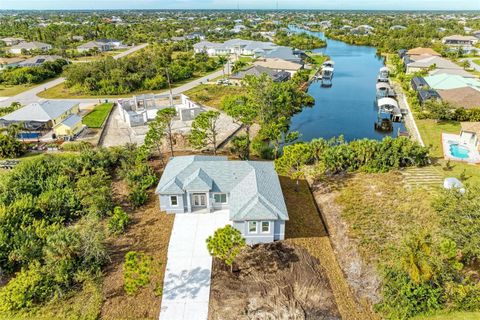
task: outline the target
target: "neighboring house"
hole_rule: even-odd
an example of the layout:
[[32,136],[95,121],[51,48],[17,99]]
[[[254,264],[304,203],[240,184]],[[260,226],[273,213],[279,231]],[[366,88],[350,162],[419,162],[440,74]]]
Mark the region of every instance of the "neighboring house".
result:
[[439,94],[435,90],[431,89],[427,89],[425,90],[419,90],[418,93],[419,102],[422,104],[429,100],[441,100],[441,98]]
[[459,71],[459,70],[463,70],[461,67],[447,59],[441,57],[435,56],[429,56],[422,59],[417,60],[409,62],[405,64],[406,68],[406,73],[409,74],[434,68],[439,69],[447,69]]
[[193,32],[191,33],[186,35],[185,38],[191,40],[197,39],[202,41],[206,39],[206,35],[201,32]]
[[4,42],[6,46],[11,46],[16,45],[22,42],[24,42],[24,40],[23,38],[7,37],[5,38],[0,39],[0,41]]
[[304,51],[283,46],[278,46],[273,50],[269,52],[267,52],[262,56],[265,58],[276,58],[301,64],[303,65],[304,61],[304,60],[307,56]]
[[229,78],[232,82],[240,82],[245,79],[246,76],[253,76],[257,77],[265,74],[271,78],[275,82],[281,82],[289,80],[291,78],[291,74],[286,71],[278,71],[258,65],[254,65],[245,70],[243,70],[231,75]]
[[80,52],[88,52],[88,51],[96,49],[101,52],[109,51],[111,50],[111,46],[107,43],[100,42],[96,41],[91,41],[77,47],[77,51]]
[[241,25],[235,25],[233,29],[232,30],[233,33],[239,33],[248,28],[245,27],[247,26]]
[[106,38],[100,38],[95,41],[109,45],[111,48],[118,49],[124,47],[123,42],[118,40]]
[[471,109],[474,108],[480,108],[480,90],[475,89],[471,87],[461,87],[463,88],[458,88],[446,90],[439,90],[437,91],[441,98],[443,100],[450,103],[453,106],[459,108]]
[[180,98],[180,103],[176,104],[172,106],[167,102],[169,97],[168,95],[144,94],[143,95],[135,96],[131,99],[118,99],[118,103],[122,119],[131,127],[141,126],[145,125],[156,117],[158,111],[170,107],[174,107],[177,112],[177,118],[174,120],[187,121],[191,121],[195,119],[197,115],[204,111],[202,107],[191,100],[186,96],[182,94],[171,98]]
[[72,139],[78,135],[85,127],[82,122],[82,117],[76,114],[71,114],[64,120],[52,128],[55,133],[57,138]]
[[84,37],[82,36],[72,36],[72,40],[75,41],[80,41],[78,42],[84,41]]
[[405,26],[401,25],[396,25],[392,26],[388,29],[393,30],[405,30],[406,28]]
[[79,102],[47,100],[42,102],[29,104],[24,107],[19,109],[0,118],[0,122],[5,126],[16,123],[23,125],[25,129],[33,131],[44,131],[53,129],[63,122],[73,114],[78,116],[79,110]]
[[476,150],[480,149],[480,122],[461,122],[461,129],[460,140],[461,144],[467,145],[473,149],[477,149]]
[[428,89],[429,88],[428,84],[423,77],[419,77],[417,76],[412,78],[411,83],[412,88],[416,91]]
[[465,78],[460,76],[444,74],[438,74],[440,75],[428,76],[423,79],[428,83],[429,87],[433,89],[438,90],[444,89],[445,90],[459,88],[467,87],[471,87],[475,89],[480,90],[480,81],[476,80],[477,79]]
[[13,46],[9,48],[9,52],[13,54],[22,54],[22,51],[26,51],[29,52],[34,50],[47,51],[52,49],[52,46],[49,44],[33,41],[35,42],[23,42]]
[[449,46],[457,46],[461,47],[466,46],[474,46],[478,43],[479,39],[477,37],[473,36],[455,35],[451,35],[453,36],[447,36],[442,39],[442,43]]
[[467,78],[477,78],[476,76],[460,67],[457,66],[456,68],[448,69],[436,69],[429,72],[429,75],[437,75],[442,74],[455,75]]
[[20,66],[25,67],[39,66],[45,62],[49,62],[54,61],[60,59],[65,59],[60,56],[54,55],[39,55],[25,60],[17,64]]
[[276,58],[264,58],[266,59],[261,59],[254,62],[255,65],[260,66],[271,69],[278,72],[283,71],[289,72],[292,77],[296,72],[297,72],[302,69],[303,69],[303,65],[298,63],[285,60]]
[[260,56],[264,56],[270,52],[280,47],[271,42],[265,42],[248,40],[238,39],[233,39],[225,41],[224,43],[219,43],[204,41],[194,44],[193,48],[195,53],[206,52],[209,56],[228,55],[232,54],[241,55]]
[[407,63],[411,61],[421,60],[430,56],[434,56],[441,57],[441,54],[430,48],[424,48],[418,47],[409,50],[406,52],[405,57],[408,57],[409,61],[404,61]]
[[265,243],[284,239],[285,229],[285,223],[288,219],[288,214],[279,180],[272,162],[260,161],[230,161],[227,157],[213,156],[181,156],[171,158],[164,171],[156,190],[160,200],[160,209],[168,213],[183,214],[201,214],[205,212],[214,212],[218,210],[228,210],[231,223],[236,229],[240,231],[248,244]]
[[123,46],[121,41],[110,39],[96,39],[98,40],[88,42],[77,47],[77,51],[80,52],[85,52],[93,49],[96,48],[101,52],[109,51],[115,49],[121,48]]
[[2,70],[11,67],[18,66],[18,64],[25,60],[22,58],[15,57],[13,58],[0,58],[0,70]]

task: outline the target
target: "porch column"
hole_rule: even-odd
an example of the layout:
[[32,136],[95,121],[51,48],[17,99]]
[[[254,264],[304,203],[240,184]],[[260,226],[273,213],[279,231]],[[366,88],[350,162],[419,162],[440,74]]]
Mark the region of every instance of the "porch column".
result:
[[210,192],[208,192],[206,193],[207,207],[208,211],[211,212],[213,211],[211,207],[210,194]]
[[187,212],[191,213],[192,212],[191,203],[191,196],[189,192],[186,193],[187,199]]

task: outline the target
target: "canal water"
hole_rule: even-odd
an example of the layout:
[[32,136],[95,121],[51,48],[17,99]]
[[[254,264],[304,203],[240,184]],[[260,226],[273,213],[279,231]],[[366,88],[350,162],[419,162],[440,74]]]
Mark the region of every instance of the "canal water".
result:
[[308,93],[315,98],[315,105],[310,108],[305,108],[302,112],[295,115],[291,121],[291,130],[301,132],[300,140],[307,141],[321,137],[327,139],[341,135],[348,141],[364,138],[381,139],[387,135],[396,136],[399,127],[405,132],[403,124],[394,123],[394,131],[387,133],[379,132],[374,129],[374,124],[377,119],[377,110],[375,106],[376,80],[379,70],[383,65],[383,59],[376,55],[376,48],[365,46],[353,46],[340,41],[325,38],[323,32],[312,32],[294,27],[289,28],[295,32],[306,32],[327,41],[327,47],[313,50],[313,52],[321,52],[329,56],[335,63],[334,75],[331,87],[321,87],[320,82],[313,82],[308,89]]

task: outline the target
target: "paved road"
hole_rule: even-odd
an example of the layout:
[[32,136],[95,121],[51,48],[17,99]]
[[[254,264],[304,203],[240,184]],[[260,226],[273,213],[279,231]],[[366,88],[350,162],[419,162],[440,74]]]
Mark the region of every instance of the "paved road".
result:
[[176,214],[169,243],[160,314],[160,320],[208,320],[209,297],[210,293],[212,259],[207,249],[206,238],[213,234],[215,230],[230,223],[228,210],[223,210],[212,213],[198,213]]
[[[7,106],[14,102],[19,102],[24,105],[29,103],[36,102],[43,99],[37,96],[37,94],[45,90],[60,84],[67,80],[63,77],[61,77],[35,87],[31,89],[12,97],[10,97],[2,101],[2,105]],[[126,51],[120,53],[114,56],[114,59],[118,59],[126,56],[144,48],[149,44],[142,44],[137,46],[133,47]],[[99,99],[72,99],[77,100],[82,103],[91,103],[98,102]]]

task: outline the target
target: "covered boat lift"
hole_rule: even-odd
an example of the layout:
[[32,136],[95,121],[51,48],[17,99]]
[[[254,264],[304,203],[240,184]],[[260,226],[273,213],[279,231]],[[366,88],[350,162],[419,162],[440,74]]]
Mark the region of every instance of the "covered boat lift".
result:
[[379,73],[377,78],[377,82],[389,82],[389,75],[390,71],[387,67],[383,66],[385,67],[380,68]]
[[390,115],[390,119],[395,122],[400,122],[402,119],[402,114],[398,104],[396,100],[392,98],[388,97],[386,97],[378,99],[377,105],[379,110],[379,113],[385,114],[389,114]]
[[394,91],[389,84],[390,83],[384,82],[378,82],[376,85],[376,95],[377,99],[387,97],[395,97],[395,93]]

